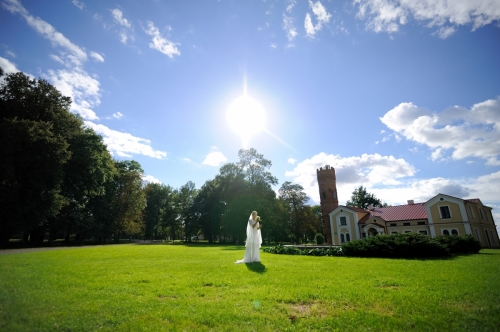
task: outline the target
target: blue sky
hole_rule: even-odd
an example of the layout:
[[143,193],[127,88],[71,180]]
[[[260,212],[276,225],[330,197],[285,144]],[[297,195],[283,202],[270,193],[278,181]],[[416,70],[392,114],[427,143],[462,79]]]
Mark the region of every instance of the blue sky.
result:
[[[410,199],[421,202],[441,193],[463,198],[479,198],[494,209],[495,220],[500,220],[500,2],[481,0],[425,0],[418,1],[380,0],[328,1],[287,0],[109,1],[61,0],[48,2],[36,1],[0,0],[0,65],[8,72],[20,71],[46,79],[74,100],[72,110],[84,118],[87,125],[103,136],[109,150],[116,159],[136,159],[143,166],[147,180],[161,182],[177,188],[192,180],[198,187],[215,176],[223,163],[238,161],[237,152],[243,145],[241,132],[234,131],[225,118],[228,107],[245,93],[263,107],[266,116],[265,126],[250,137],[249,144],[273,162],[272,171],[282,184],[286,180],[301,184],[314,202],[319,201],[315,170],[328,163],[336,168],[340,202],[344,203],[360,184],[389,204],[404,204]],[[258,124],[245,124],[249,128],[259,128]]]

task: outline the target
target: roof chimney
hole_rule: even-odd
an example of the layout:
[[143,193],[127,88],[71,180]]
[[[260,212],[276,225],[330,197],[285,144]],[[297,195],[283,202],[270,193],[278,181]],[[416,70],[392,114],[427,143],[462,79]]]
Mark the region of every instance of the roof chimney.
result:
[[414,205],[414,200],[409,200],[407,201],[408,205]]

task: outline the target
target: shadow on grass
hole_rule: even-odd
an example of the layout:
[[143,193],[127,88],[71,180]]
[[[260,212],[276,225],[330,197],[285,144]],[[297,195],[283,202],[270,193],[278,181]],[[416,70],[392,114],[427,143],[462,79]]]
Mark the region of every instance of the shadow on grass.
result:
[[245,263],[246,266],[250,271],[255,272],[261,274],[262,274],[268,271],[265,265],[260,262],[256,262],[252,263]]

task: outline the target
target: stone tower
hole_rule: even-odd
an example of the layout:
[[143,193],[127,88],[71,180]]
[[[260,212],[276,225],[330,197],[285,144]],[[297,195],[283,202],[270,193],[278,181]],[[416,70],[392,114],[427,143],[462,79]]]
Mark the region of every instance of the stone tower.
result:
[[329,213],[338,207],[338,201],[336,184],[336,180],[335,169],[328,165],[317,169],[317,178],[319,190],[323,224],[323,235],[324,235],[326,244],[332,244],[332,236],[330,226],[329,217]]

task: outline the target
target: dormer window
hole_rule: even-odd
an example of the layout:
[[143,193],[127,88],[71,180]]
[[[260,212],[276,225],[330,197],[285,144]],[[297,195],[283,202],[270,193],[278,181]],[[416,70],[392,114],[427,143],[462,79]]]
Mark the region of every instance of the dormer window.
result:
[[451,218],[451,215],[450,210],[448,206],[440,206],[439,209],[441,217],[441,219],[447,219]]
[[347,217],[343,216],[341,217],[340,218],[340,225],[344,226],[347,225],[346,218]]

